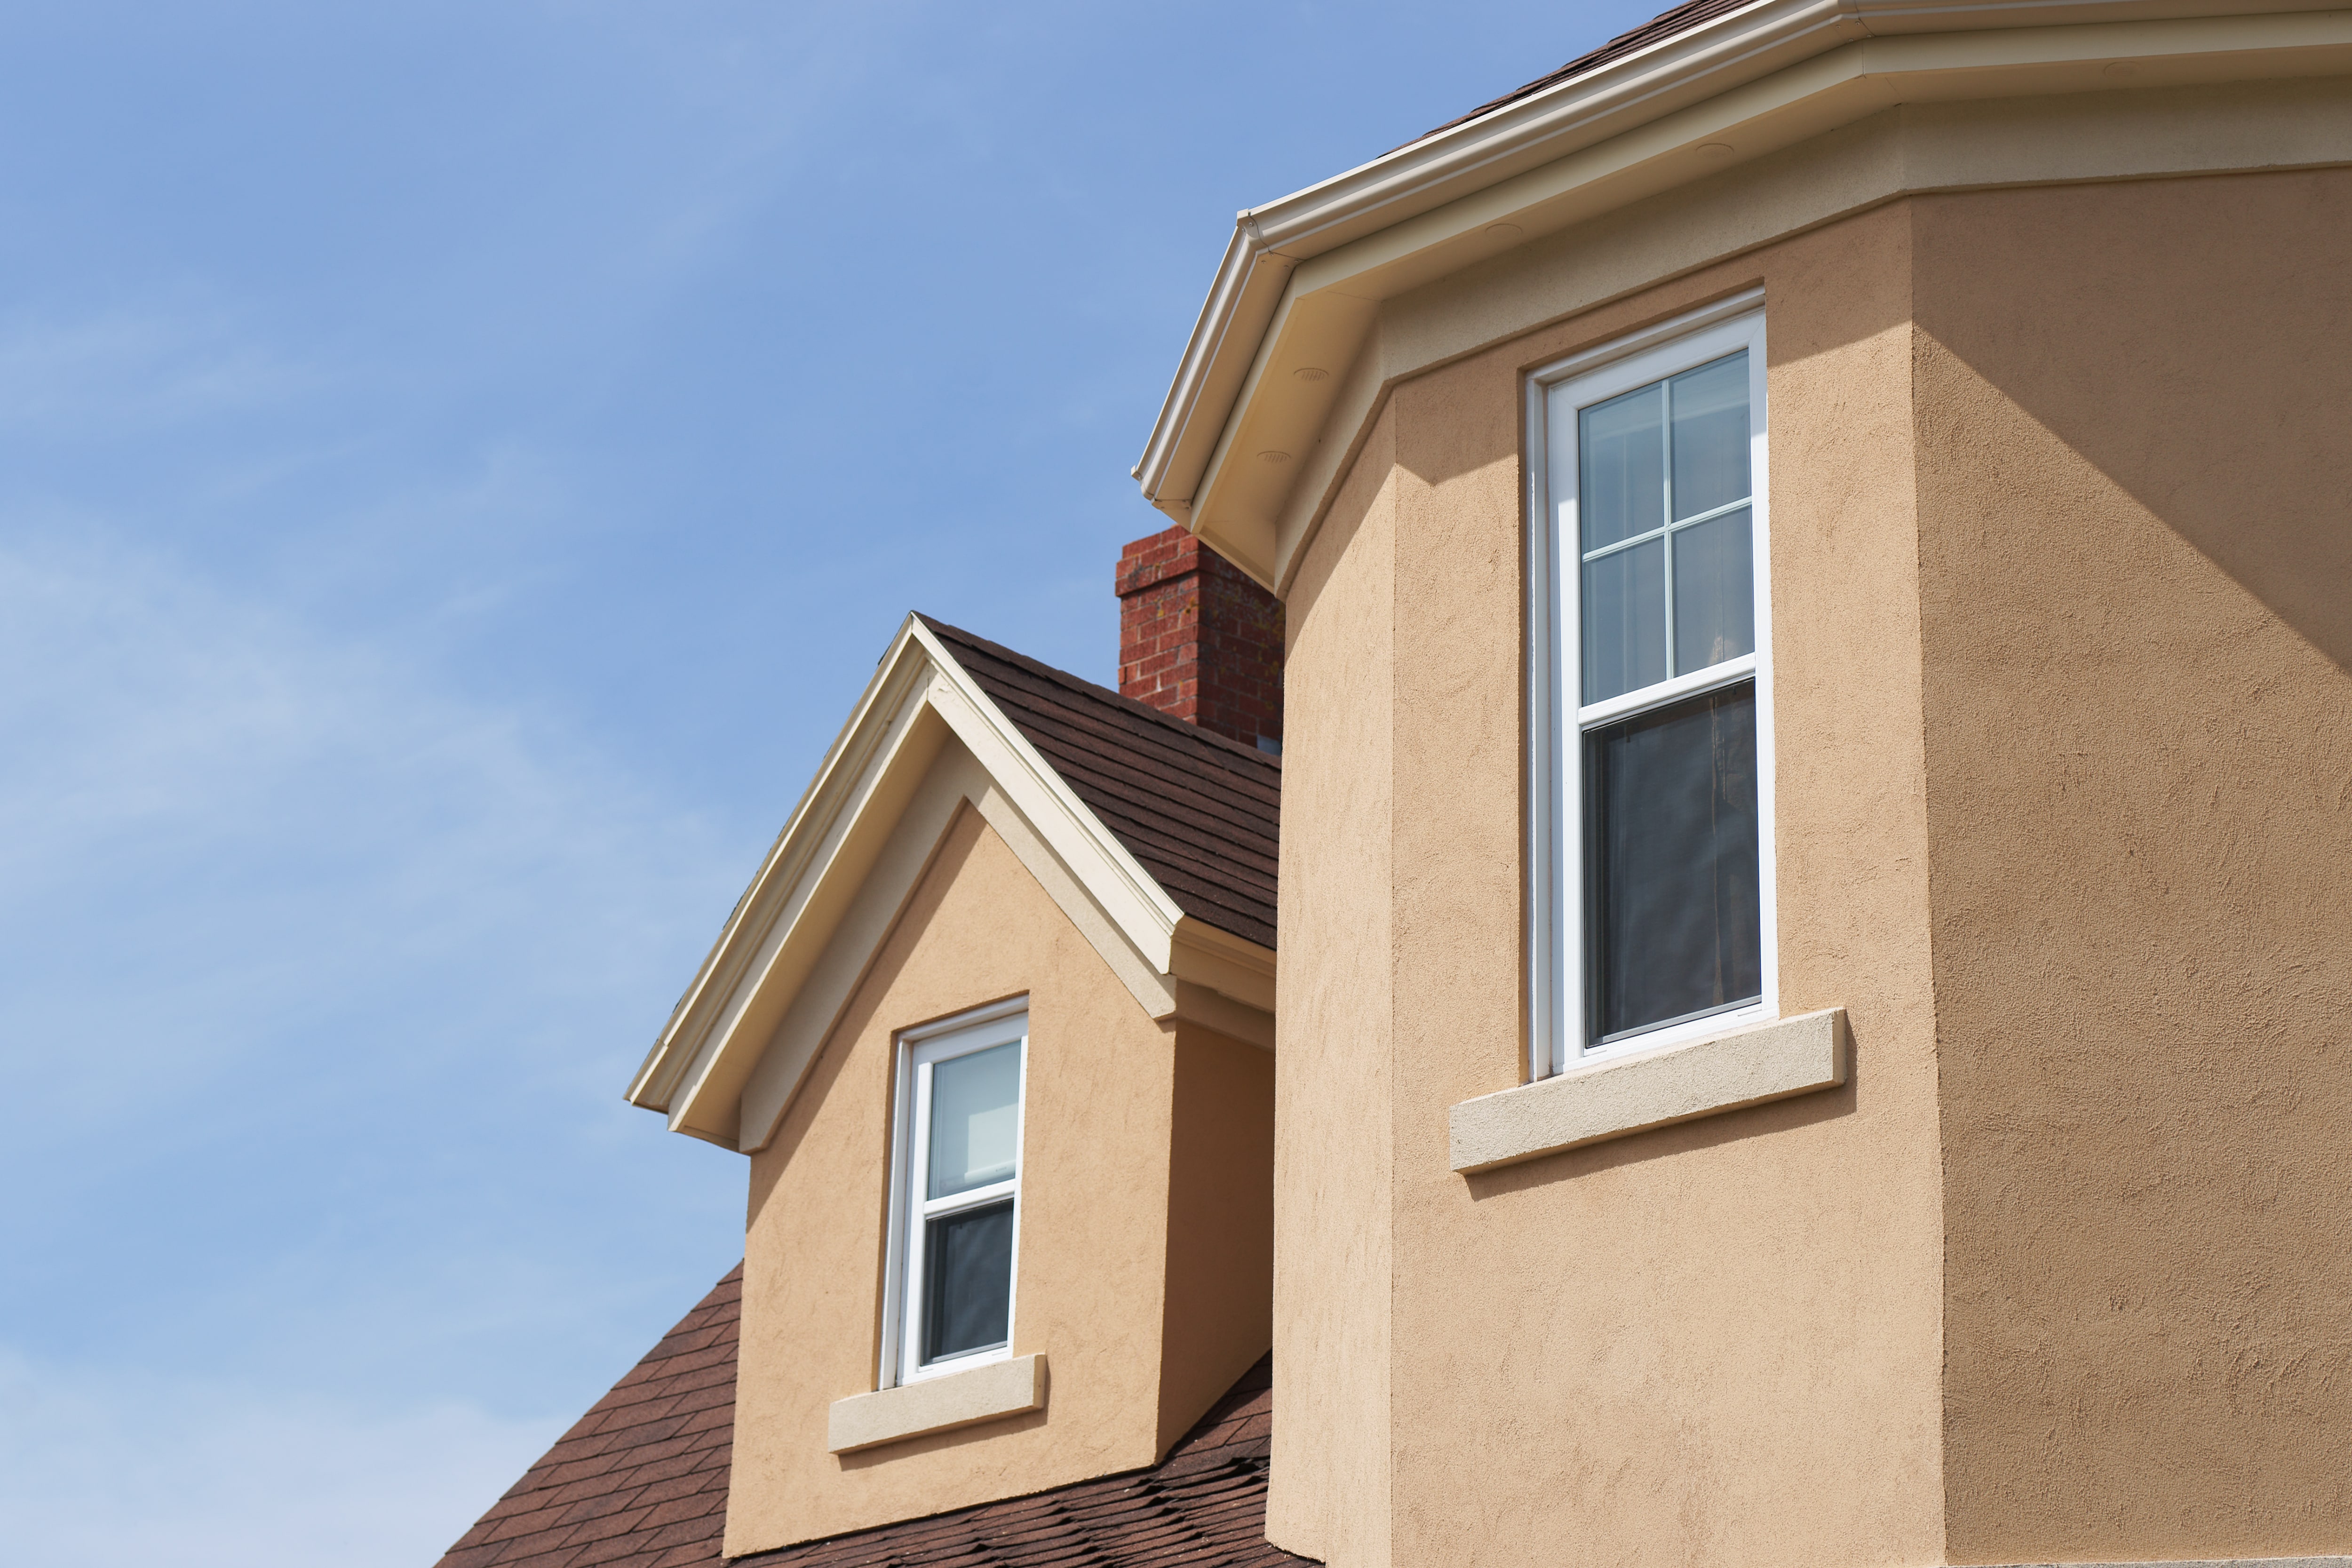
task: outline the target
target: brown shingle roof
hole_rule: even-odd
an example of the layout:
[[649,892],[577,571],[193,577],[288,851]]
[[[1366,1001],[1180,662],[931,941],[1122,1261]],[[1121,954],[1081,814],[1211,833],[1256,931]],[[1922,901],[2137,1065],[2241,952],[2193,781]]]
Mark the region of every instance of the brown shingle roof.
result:
[[[558,1442],[439,1561],[443,1568],[720,1568],[730,1475],[741,1272],[740,1264]],[[1310,1562],[1271,1546],[1263,1535],[1271,1422],[1270,1358],[1261,1358],[1158,1466],[1021,1498],[947,1512],[734,1560],[739,1568],[1289,1568]]]
[[1428,132],[1415,142],[1468,122],[1558,84],[1592,71],[1636,51],[1751,4],[1755,0],[1689,0],[1574,58],[1555,70]]
[[1012,723],[1185,914],[1270,949],[1275,946],[1280,766],[1276,759],[927,616],[921,619]]
[[739,1264],[597,1403],[439,1560],[446,1568],[718,1568],[730,1473],[741,1273]]
[[1310,1563],[1265,1541],[1265,1506],[1271,1425],[1270,1357],[1254,1366],[1160,1465],[1142,1470],[736,1559],[735,1568],[1287,1568]]

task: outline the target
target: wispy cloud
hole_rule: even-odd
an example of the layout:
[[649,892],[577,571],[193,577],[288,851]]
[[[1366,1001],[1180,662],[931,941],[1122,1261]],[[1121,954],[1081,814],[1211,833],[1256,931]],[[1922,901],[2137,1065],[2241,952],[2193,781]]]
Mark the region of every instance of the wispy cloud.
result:
[[[719,876],[704,826],[648,793],[625,768],[528,710],[464,694],[410,648],[305,624],[278,607],[238,596],[162,554],[87,530],[0,549],[0,664],[41,677],[0,685],[0,725],[14,740],[0,759],[0,811],[21,830],[0,839],[0,921],[46,929],[85,921],[86,962],[111,972],[98,1004],[152,1049],[187,1067],[266,1043],[275,1009],[306,1012],[321,997],[375,996],[436,964],[471,965],[492,948],[506,963],[509,997],[556,988],[572,1004],[652,984],[676,939],[661,927],[684,888]],[[47,1001],[86,1011],[93,998],[61,995],[69,976],[55,972],[14,1006]],[[171,894],[145,910],[125,906],[142,888]],[[203,996],[243,1015],[236,1030],[205,1027],[227,1022]]]
[[99,1372],[0,1355],[0,1534],[9,1561],[54,1568],[414,1568],[435,1560],[457,1531],[491,1501],[506,1479],[520,1475],[567,1423],[561,1419],[502,1420],[461,1401],[424,1405],[385,1415],[318,1399],[274,1397],[223,1382]]
[[[742,872],[710,826],[547,712],[468,689],[428,654],[434,639],[320,623],[88,521],[19,530],[0,550],[0,668],[40,675],[0,683],[0,1067],[26,1089],[0,1110],[0,1181],[28,1199],[0,1214],[0,1344],[41,1360],[12,1374],[80,1423],[62,1458],[78,1478],[5,1504],[61,1542],[86,1526],[49,1495],[87,1495],[93,1516],[140,1521],[131,1532],[210,1527],[209,1475],[265,1533],[222,1563],[376,1561],[341,1550],[296,1551],[340,1517],[373,1525],[439,1498],[431,1530],[456,1534],[548,1434],[512,1412],[583,1406],[734,1258],[740,1173],[715,1157],[694,1161],[616,1096]],[[0,1444],[43,1442],[33,1408],[0,1393]],[[243,1445],[279,1457],[275,1477],[219,1457]],[[136,1403],[163,1399],[171,1420],[142,1436]],[[110,1468],[88,1457],[121,1441],[137,1463]],[[198,1366],[217,1373],[210,1383],[137,1371]],[[41,1553],[25,1561],[113,1563],[133,1557]],[[74,1216],[108,1215],[104,1247]],[[53,1371],[102,1360],[106,1377]],[[181,1449],[195,1479],[167,1477]]]
[[22,313],[0,322],[0,432],[13,437],[87,437],[110,442],[199,418],[240,413],[319,389],[320,374],[268,351],[221,309],[184,303],[72,315]]

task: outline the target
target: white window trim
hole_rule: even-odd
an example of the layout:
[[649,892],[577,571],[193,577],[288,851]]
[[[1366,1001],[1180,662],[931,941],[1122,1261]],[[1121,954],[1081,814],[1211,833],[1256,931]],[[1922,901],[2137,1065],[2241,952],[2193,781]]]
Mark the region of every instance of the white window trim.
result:
[[[1027,1163],[1024,1142],[1028,1042],[1028,998],[1022,995],[898,1033],[893,1074],[894,1100],[881,1345],[877,1387],[890,1388],[957,1373],[1012,1358],[1015,1330],[1022,1207],[1018,1194]],[[909,1221],[1009,1196],[1013,1197],[1013,1223],[1006,1342],[1001,1346],[919,1365],[922,1249],[914,1243],[919,1229]],[[925,1182],[929,1108],[917,1094],[920,1068],[1016,1040],[1022,1047],[1015,1135],[1015,1175],[1008,1181],[927,1202],[915,1196]]]
[[[1779,1017],[1773,731],[1765,327],[1762,290],[1748,291],[1538,369],[1527,381],[1528,563],[1528,1071],[1533,1080],[1592,1067]],[[1762,995],[1758,1003],[1659,1026],[1599,1047],[1584,1047],[1580,738],[1587,728],[1749,678],[1756,688]],[[1558,563],[1580,563],[1581,551],[1560,543],[1578,540],[1572,460],[1560,488],[1553,485],[1548,401],[1553,390],[1575,382],[1579,407],[1743,349],[1749,353],[1755,654],[1564,713],[1563,697],[1580,689],[1574,666],[1580,595]]]

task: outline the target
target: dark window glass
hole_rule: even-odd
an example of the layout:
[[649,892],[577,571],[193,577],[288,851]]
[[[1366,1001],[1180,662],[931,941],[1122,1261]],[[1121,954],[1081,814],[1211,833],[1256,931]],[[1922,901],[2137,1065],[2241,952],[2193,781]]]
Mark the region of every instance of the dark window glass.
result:
[[1007,1201],[940,1216],[927,1222],[923,1361],[1002,1346],[1008,1339],[1013,1204]]
[[1757,1000],[1761,993],[1756,715],[1753,683],[1743,682],[1593,730],[1585,734],[1586,936],[1589,1034],[1591,1042]]

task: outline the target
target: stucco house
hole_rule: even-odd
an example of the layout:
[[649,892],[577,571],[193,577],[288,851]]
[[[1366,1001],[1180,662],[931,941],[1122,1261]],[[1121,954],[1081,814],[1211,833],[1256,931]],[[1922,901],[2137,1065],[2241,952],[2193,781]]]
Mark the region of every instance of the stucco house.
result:
[[747,1156],[745,1260],[443,1559],[484,1564],[1637,1564],[2352,1563],[2352,14],[2273,0],[1697,0],[1406,146],[1240,217],[1136,477],[1174,527],[1128,549],[1118,693],[919,616],[908,620],[627,1094],[681,1131]]

